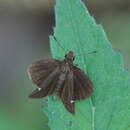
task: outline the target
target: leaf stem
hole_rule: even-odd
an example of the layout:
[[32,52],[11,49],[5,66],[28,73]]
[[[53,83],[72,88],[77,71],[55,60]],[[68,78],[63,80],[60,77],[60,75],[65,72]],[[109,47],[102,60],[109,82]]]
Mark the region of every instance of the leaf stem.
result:
[[92,99],[90,99],[90,102],[92,110],[92,130],[95,130],[95,110],[96,108],[92,101]]

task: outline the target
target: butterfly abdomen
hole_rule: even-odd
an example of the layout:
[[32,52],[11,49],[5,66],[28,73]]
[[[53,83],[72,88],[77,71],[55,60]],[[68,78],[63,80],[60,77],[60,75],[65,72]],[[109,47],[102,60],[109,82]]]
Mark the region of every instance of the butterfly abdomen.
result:
[[67,75],[68,71],[68,67],[70,66],[63,65],[61,68],[61,70],[58,80],[56,87],[55,92],[59,97],[60,95],[61,90],[62,92],[64,82],[65,82]]

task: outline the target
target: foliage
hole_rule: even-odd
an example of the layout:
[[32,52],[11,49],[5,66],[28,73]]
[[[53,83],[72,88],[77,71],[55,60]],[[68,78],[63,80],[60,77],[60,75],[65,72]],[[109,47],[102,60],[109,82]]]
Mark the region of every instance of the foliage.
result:
[[[91,98],[76,103],[76,114],[72,115],[66,111],[61,101],[57,100],[54,101],[52,97],[49,97],[48,102],[48,107],[43,108],[46,112],[49,118],[49,125],[52,130],[113,130],[126,130],[130,129],[130,90],[129,75],[124,69],[122,56],[118,53],[113,51],[112,47],[110,43],[107,39],[105,34],[101,26],[96,24],[93,18],[89,14],[83,3],[79,0],[58,0],[56,4],[55,10],[56,20],[56,26],[54,32],[54,34],[61,46],[54,40],[53,36],[50,37],[52,54],[54,58],[63,58],[65,54],[68,50],[72,50],[76,56],[75,64],[78,64],[80,68],[81,68],[85,71],[92,81],[94,86],[94,92]],[[88,54],[86,53],[97,50],[97,54]],[[65,52],[61,47],[65,48]]]

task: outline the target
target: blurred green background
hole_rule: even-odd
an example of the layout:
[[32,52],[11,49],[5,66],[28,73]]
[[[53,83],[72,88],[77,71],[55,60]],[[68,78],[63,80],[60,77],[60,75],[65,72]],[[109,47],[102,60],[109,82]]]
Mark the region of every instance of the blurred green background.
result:
[[[28,95],[35,87],[32,83],[28,78],[26,71],[28,65],[34,61],[43,58],[47,57],[51,57],[50,53],[48,36],[53,33],[54,21],[54,8],[55,0],[22,0],[24,1],[16,0],[0,0],[0,78],[0,116],[0,130],[49,130],[47,125],[48,121],[46,115],[42,112],[43,100],[32,100],[28,99]],[[98,24],[102,24],[107,34],[108,38],[112,42],[113,47],[116,51],[120,51],[123,55],[125,60],[125,68],[130,70],[130,52],[130,1],[128,0],[93,0],[84,0],[92,16],[94,16]]]

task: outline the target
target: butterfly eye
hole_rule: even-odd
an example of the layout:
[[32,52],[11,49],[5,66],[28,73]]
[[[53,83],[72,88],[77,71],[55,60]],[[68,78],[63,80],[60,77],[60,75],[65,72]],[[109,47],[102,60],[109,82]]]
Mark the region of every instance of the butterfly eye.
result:
[[73,62],[75,59],[75,57],[73,57]]
[[67,54],[66,53],[65,58],[67,58]]

